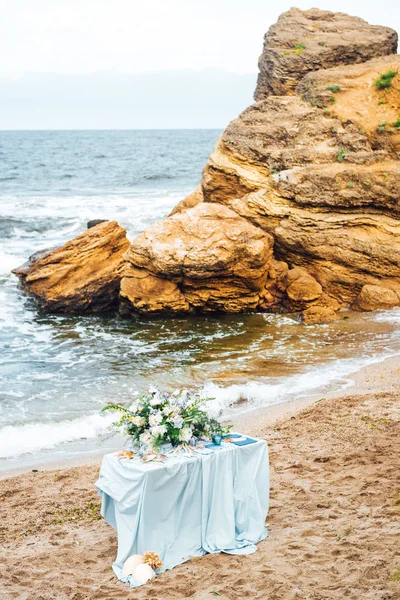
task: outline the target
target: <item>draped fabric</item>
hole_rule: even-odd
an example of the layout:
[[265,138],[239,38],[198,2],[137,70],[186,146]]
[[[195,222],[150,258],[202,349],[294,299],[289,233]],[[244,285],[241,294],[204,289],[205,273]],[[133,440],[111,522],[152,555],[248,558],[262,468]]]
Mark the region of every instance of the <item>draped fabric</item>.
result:
[[267,536],[265,524],[269,500],[269,474],[268,449],[265,441],[257,440],[253,443],[238,447],[230,442],[191,457],[169,458],[163,463],[144,463],[137,459],[130,460],[122,459],[115,454],[109,454],[104,457],[96,485],[102,498],[102,515],[111,526],[117,529],[118,541],[118,551],[113,569],[118,578],[129,583],[134,587],[139,584],[131,577],[126,578],[122,574],[123,563],[131,554],[143,554],[147,551],[157,552],[163,562],[163,570],[170,569],[192,557],[213,553],[249,554],[256,551],[256,544]]

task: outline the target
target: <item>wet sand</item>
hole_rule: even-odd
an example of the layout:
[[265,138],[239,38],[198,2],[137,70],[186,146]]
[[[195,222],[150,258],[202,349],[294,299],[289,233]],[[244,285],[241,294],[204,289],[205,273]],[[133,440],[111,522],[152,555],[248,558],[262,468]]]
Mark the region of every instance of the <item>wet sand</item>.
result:
[[115,579],[111,566],[116,554],[116,534],[99,516],[99,500],[93,485],[98,473],[99,459],[89,465],[26,474],[0,481],[0,582],[2,600],[71,600],[124,599],[130,596],[139,599],[177,600],[184,598],[199,600],[216,597],[232,600],[247,598],[275,600],[308,599],[394,600],[400,597],[400,478],[399,469],[400,359],[394,358],[362,370],[353,377],[354,385],[341,397],[311,398],[249,414],[242,422],[239,429],[268,440],[271,462],[271,505],[268,517],[269,537],[259,545],[258,552],[250,556],[209,555],[189,561],[134,592]]

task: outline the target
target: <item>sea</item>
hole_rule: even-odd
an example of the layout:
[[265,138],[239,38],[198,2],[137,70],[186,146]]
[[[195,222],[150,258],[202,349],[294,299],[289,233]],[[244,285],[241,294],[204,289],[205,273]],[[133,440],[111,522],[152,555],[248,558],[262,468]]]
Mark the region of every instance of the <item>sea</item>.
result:
[[211,315],[155,319],[47,314],[38,310],[34,301],[22,292],[11,269],[25,262],[34,251],[58,246],[84,231],[90,219],[114,219],[126,228],[130,239],[158,220],[165,218],[174,206],[199,184],[203,167],[220,133],[216,130],[120,130],[112,131],[0,131],[0,472],[7,472],[24,464],[40,468],[46,461],[85,456],[108,448],[110,417],[100,413],[101,409],[108,401],[121,402],[129,400],[135,390],[144,391],[152,384],[167,390],[178,388],[202,389],[213,398],[213,411],[226,417],[306,396],[343,388],[351,384],[351,374],[366,365],[400,353],[400,311],[357,314],[349,312],[335,323],[305,327],[299,323],[298,315],[275,315],[259,313],[243,315]]

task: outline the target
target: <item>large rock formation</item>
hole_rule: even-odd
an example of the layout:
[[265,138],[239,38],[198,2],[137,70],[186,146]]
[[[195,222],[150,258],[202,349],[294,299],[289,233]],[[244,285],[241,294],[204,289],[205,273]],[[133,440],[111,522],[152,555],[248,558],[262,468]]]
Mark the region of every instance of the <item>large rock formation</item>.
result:
[[125,230],[115,222],[105,221],[91,228],[59,248],[37,253],[30,258],[29,262],[12,271],[20,278],[23,288],[35,297],[42,309],[59,312],[103,312],[118,308],[120,281],[125,263],[123,256],[129,246]]
[[[122,313],[171,314],[210,311],[237,312],[251,310],[300,311],[306,324],[335,319],[337,310],[342,306],[366,310],[400,305],[400,59],[396,53],[397,35],[392,29],[369,25],[360,19],[326,11],[293,9],[283,15],[266,35],[255,102],[230,124],[221,136],[204,170],[200,187],[178,204],[167,219],[149,228],[134,240],[125,256],[127,263],[121,282],[120,309]],[[34,267],[23,276],[31,291],[40,297],[28,278],[36,272]]]
[[236,312],[253,309],[259,305],[261,292],[265,285],[272,262],[273,237],[223,205],[202,203],[152,226],[134,240],[125,258],[134,266],[126,273],[120,286],[124,312],[134,311],[154,313],[161,312],[189,312],[194,310]]
[[259,75],[254,98],[257,102],[271,95],[281,95],[294,94],[298,82],[309,72],[333,67],[339,64],[348,64],[365,62],[375,57],[396,53],[397,49],[397,33],[390,28],[370,25],[362,19],[345,14],[315,9],[304,11],[294,8],[281,15],[265,35],[263,51],[259,60]]
[[[245,110],[223,133],[204,170],[200,188],[179,204],[168,219],[134,241],[127,258],[134,268],[145,268],[147,273],[175,284],[174,294],[180,293],[178,306],[206,310],[301,310],[307,323],[332,318],[341,305],[367,309],[366,290],[387,289],[380,304],[376,292],[373,301],[375,307],[400,304],[400,178],[399,77],[400,57],[396,55],[397,35],[393,30],[369,25],[360,19],[319,10],[303,11],[293,9],[283,15],[267,34],[256,97],[264,99]],[[258,289],[249,302],[242,302],[238,289],[224,297],[226,283],[221,272],[210,278],[202,244],[192,247],[190,267],[197,277],[197,293],[200,298],[205,290],[220,302],[194,299],[191,286],[184,277],[172,272],[167,263],[180,245],[181,236],[172,220],[179,214],[181,223],[191,223],[208,204],[227,207],[261,232],[270,234],[274,240],[274,264],[280,264],[279,273],[271,266],[263,289]],[[223,218],[213,231],[213,240],[224,241]],[[381,89],[375,81],[388,72],[393,75],[388,86]],[[141,302],[139,293],[132,305],[133,311]]]

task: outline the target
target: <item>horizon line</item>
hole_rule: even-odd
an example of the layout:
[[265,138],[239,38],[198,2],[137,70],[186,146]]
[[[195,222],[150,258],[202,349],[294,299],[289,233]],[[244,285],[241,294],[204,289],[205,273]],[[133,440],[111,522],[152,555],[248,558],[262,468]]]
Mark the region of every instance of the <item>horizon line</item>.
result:
[[0,133],[19,132],[59,132],[64,131],[68,132],[89,131],[175,131],[210,130],[216,130],[225,129],[222,125],[221,127],[165,127],[143,128],[53,128],[46,129],[44,128],[20,129],[16,128],[10,129],[0,129]]

